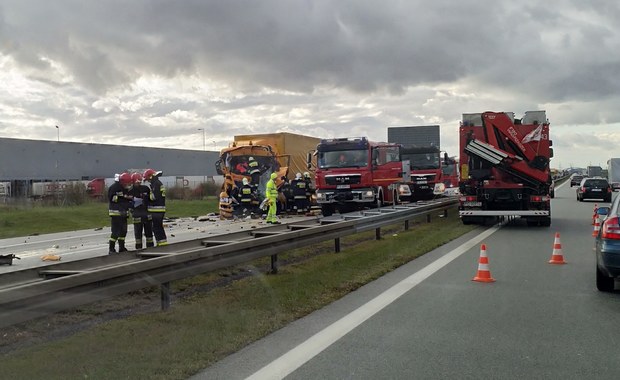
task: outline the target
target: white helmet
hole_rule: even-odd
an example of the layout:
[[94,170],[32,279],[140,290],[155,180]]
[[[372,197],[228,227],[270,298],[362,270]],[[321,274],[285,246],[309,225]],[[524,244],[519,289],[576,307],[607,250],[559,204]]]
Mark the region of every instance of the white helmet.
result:
[[303,174],[305,178],[309,178],[310,176],[309,172],[305,171],[307,172],[304,172]]
[[249,161],[253,161],[255,159],[253,157],[249,157]]
[[298,180],[302,178],[302,177],[301,173],[296,173],[295,179],[296,178]]
[[248,185],[249,182],[247,178],[244,177],[242,180],[243,185]]

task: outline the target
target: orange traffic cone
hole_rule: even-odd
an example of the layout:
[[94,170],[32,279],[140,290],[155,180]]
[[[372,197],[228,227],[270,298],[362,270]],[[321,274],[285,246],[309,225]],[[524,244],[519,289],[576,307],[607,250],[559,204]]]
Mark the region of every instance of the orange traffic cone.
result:
[[482,243],[480,253],[478,269],[477,274],[473,279],[473,281],[482,282],[494,282],[495,280],[491,276],[488,263],[488,257],[486,253],[486,245]]
[[595,221],[598,215],[597,216],[598,205],[595,203],[593,211],[592,221],[592,225],[596,224],[595,223]]
[[562,248],[560,240],[560,234],[556,232],[555,236],[553,250],[552,256],[550,261],[548,262],[551,264],[566,264],[563,257]]
[[596,217],[594,223],[594,227],[592,233],[592,237],[596,237],[598,235],[601,225],[601,223],[599,215],[596,215]]

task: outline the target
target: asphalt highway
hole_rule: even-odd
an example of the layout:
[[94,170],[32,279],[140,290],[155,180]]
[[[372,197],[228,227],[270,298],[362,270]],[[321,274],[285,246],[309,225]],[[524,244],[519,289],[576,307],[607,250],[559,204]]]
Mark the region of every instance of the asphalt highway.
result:
[[[41,267],[55,263],[54,261],[43,261],[42,257],[49,255],[58,256],[62,262],[74,261],[108,254],[108,240],[111,232],[109,226],[103,226],[99,228],[14,238],[0,239],[0,255],[14,254],[21,259],[13,259],[13,265],[0,265],[0,274],[18,270]],[[166,230],[168,243],[172,243],[226,234],[243,230],[268,226],[262,219],[255,219],[220,220],[218,216],[205,216],[197,218],[180,218],[165,221],[164,225]],[[135,243],[133,232],[133,227],[130,223],[126,240],[127,249],[133,250]],[[282,216],[281,220],[287,223],[316,217],[296,216]]]
[[[500,226],[482,227],[412,262],[352,293],[340,300],[280,330],[211,366],[191,379],[285,378],[290,379],[442,379],[450,378],[553,379],[613,378],[620,372],[620,291],[601,293],[596,290],[591,216],[594,205],[603,201],[576,202],[574,189],[565,184],[556,188],[556,197],[552,202],[552,227],[529,227],[519,221]],[[495,283],[474,283],[482,243],[486,244],[490,271]],[[556,231],[560,236],[565,265],[549,265]]]

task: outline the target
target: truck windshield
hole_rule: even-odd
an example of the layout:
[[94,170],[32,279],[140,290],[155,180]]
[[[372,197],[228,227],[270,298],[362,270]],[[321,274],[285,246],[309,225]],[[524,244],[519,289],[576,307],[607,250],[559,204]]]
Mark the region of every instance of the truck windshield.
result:
[[456,174],[456,164],[447,164],[442,167],[442,174],[446,176],[450,176],[451,175]]
[[401,155],[403,160],[409,160],[411,164],[411,170],[439,169],[440,159],[440,153],[405,153]]
[[318,167],[322,169],[333,168],[358,167],[364,167],[368,166],[368,154],[367,150],[343,150],[341,151],[327,151],[318,153]]

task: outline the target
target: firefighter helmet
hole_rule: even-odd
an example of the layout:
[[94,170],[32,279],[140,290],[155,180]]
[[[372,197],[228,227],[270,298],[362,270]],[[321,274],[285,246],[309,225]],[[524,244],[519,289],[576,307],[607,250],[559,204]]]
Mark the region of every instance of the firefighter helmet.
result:
[[132,182],[132,179],[130,174],[126,172],[124,172],[120,174],[119,179],[120,184],[124,187],[128,187],[131,186]]
[[303,176],[306,178],[310,178],[310,173],[306,171],[306,172],[303,173]]
[[270,179],[275,180],[277,177],[277,173],[273,172],[272,174],[271,172]]
[[296,180],[300,180],[302,178],[302,174],[298,172],[297,174],[296,172],[295,178]]
[[149,169],[151,168],[147,169],[146,169],[143,175],[143,178],[148,181],[150,181],[156,173],[154,169]]
[[249,161],[254,161],[254,157],[249,157]]
[[140,184],[142,181],[142,175],[139,173],[132,173],[131,175],[131,179],[132,183],[136,184]]
[[247,178],[244,177],[242,180],[243,185],[248,185],[249,182]]

